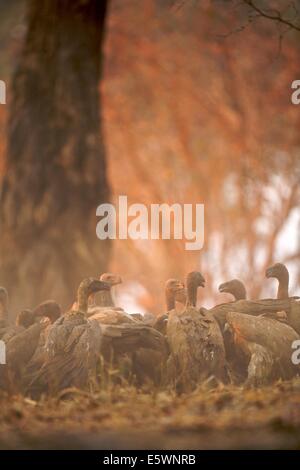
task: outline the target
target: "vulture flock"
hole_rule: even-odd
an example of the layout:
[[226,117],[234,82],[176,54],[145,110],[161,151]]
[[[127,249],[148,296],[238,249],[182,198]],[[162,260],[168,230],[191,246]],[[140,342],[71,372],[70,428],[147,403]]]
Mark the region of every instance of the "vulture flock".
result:
[[99,279],[87,278],[82,281],[77,292],[77,297],[69,311],[62,313],[59,305],[53,300],[45,301],[32,310],[25,310],[19,313],[14,324],[9,324],[9,303],[6,288],[0,287],[0,338],[6,345],[6,364],[0,365],[0,388],[10,393],[22,393],[35,399],[43,395],[54,395],[71,388],[91,390],[109,383],[133,383],[138,387],[146,385],[169,387],[181,393],[191,391],[201,384],[216,385],[220,383],[257,387],[278,380],[290,379],[300,373],[300,367],[292,363],[293,343],[300,338],[300,304],[297,297],[289,297],[289,272],[283,264],[278,263],[266,270],[266,277],[278,279],[277,299],[248,300],[245,286],[237,278],[219,285],[219,291],[233,295],[233,300],[208,309],[197,307],[197,289],[205,286],[205,280],[200,272],[195,271],[188,274],[185,283],[175,279],[169,279],[165,284],[166,311],[157,317],[137,313],[129,314],[114,304],[113,287],[122,282],[121,276],[109,273],[102,274]]

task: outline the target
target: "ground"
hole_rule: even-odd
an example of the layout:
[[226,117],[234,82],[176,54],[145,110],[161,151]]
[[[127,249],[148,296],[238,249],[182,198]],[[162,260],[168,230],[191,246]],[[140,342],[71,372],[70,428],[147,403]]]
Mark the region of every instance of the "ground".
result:
[[278,384],[257,390],[247,390],[235,387],[221,387],[212,390],[201,388],[191,394],[178,396],[171,392],[162,391],[148,392],[129,387],[117,387],[91,394],[76,390],[71,391],[53,399],[42,399],[38,402],[19,396],[9,397],[5,394],[0,394],[0,449],[171,449],[300,449],[300,378],[293,381]]

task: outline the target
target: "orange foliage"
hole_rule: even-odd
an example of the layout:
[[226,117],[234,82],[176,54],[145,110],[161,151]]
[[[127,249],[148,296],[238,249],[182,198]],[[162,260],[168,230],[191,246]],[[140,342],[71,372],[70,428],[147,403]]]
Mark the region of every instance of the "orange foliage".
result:
[[[296,188],[299,182],[299,126],[300,110],[290,102],[291,82],[299,76],[299,37],[294,33],[285,36],[279,52],[277,26],[262,19],[240,33],[226,34],[246,22],[244,12],[213,2],[184,2],[182,7],[163,6],[163,2],[148,0],[142,3],[135,0],[115,0],[112,4],[109,20],[103,90],[105,131],[111,181],[115,195],[127,194],[130,202],[156,203],[161,202],[205,202],[206,243],[201,253],[184,251],[183,242],[173,241],[115,242],[113,269],[127,273],[128,278],[136,278],[153,293],[153,309],[160,310],[162,282],[170,276],[181,277],[190,269],[202,269],[208,280],[208,288],[201,293],[203,299],[224,300],[216,291],[217,283],[232,277],[240,277],[245,281],[251,296],[261,296],[265,266],[274,259],[299,258],[300,248],[295,225],[291,228],[295,251],[276,250],[276,244],[288,218],[300,200]],[[276,196],[269,201],[266,188],[273,188],[278,174],[283,181],[275,189]],[[299,272],[294,270],[293,275],[299,285]]]
[[[291,82],[299,77],[299,37],[297,32],[286,33],[279,51],[278,28],[270,21],[259,19],[240,32],[229,34],[247,21],[244,10],[216,2],[187,0],[180,6],[163,0],[112,0],[108,21],[102,93],[104,127],[110,178],[114,196],[127,194],[129,204],[135,202],[149,203],[200,202],[205,203],[205,247],[200,253],[184,251],[184,241],[116,241],[111,267],[129,281],[136,280],[147,289],[137,300],[145,309],[158,312],[163,310],[162,285],[168,277],[182,277],[190,269],[201,269],[206,277],[208,286],[201,293],[201,304],[225,299],[217,293],[217,284],[235,276],[245,280],[250,296],[256,297],[268,293],[269,281],[263,280],[265,267],[275,259],[285,262],[293,269],[293,293],[300,284],[299,195],[300,166],[299,159],[299,133],[300,107],[290,104]],[[5,112],[0,108],[1,144],[0,155],[4,154],[3,122]],[[12,38],[12,48],[17,48]]]

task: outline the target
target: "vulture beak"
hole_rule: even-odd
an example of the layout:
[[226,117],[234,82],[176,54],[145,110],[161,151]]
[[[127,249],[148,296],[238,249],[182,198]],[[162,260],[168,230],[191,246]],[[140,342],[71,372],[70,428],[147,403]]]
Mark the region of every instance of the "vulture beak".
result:
[[96,280],[91,284],[90,289],[90,293],[95,293],[99,291],[106,291],[110,290],[111,287],[110,284],[103,281],[97,280]]
[[265,274],[266,278],[270,278],[273,277],[273,267],[269,267],[266,271]]
[[202,278],[199,283],[199,286],[204,288],[205,286],[205,280],[206,279]]
[[99,277],[100,281],[108,283],[111,287],[122,283],[122,279],[120,275],[109,273],[104,273]]
[[227,291],[227,283],[223,283],[219,285],[218,289],[220,293],[228,292]]

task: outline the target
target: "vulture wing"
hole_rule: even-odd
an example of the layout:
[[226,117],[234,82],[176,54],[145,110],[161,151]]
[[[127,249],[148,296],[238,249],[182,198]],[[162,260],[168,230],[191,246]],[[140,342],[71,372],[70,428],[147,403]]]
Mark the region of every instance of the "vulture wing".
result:
[[244,314],[240,314],[237,312],[231,312],[226,315],[227,321],[233,330],[235,344],[241,344],[245,341],[259,345],[267,349],[272,355],[274,362],[273,370],[275,375],[284,379],[290,378],[298,372],[298,368],[291,362],[292,348],[292,343],[296,340],[300,338],[298,333],[288,325],[271,318],[259,316],[261,317]]
[[167,336],[175,368],[176,380],[184,390],[188,390],[212,376],[214,376],[223,381],[225,374],[225,351],[223,339],[220,329],[213,316],[209,314],[202,316],[197,308],[189,307],[184,312],[177,314],[174,310],[170,312],[167,327]]
[[95,379],[97,361],[99,357],[101,342],[101,329],[99,325],[96,321],[88,321],[81,312],[73,312],[57,320],[50,329],[46,344],[46,360],[40,369],[35,373],[27,388],[34,396],[38,396],[44,392],[56,393],[64,388],[73,387],[78,387],[83,388],[88,386],[92,377]]

